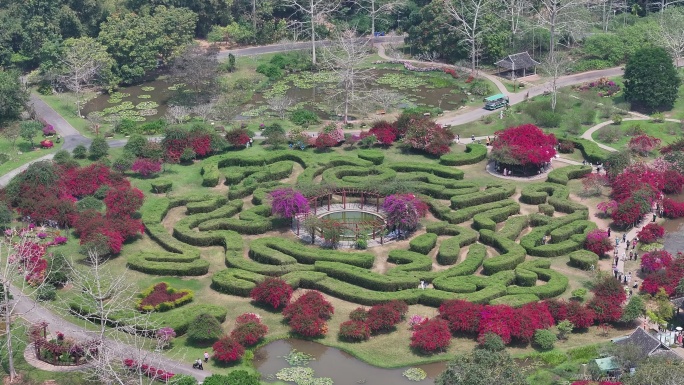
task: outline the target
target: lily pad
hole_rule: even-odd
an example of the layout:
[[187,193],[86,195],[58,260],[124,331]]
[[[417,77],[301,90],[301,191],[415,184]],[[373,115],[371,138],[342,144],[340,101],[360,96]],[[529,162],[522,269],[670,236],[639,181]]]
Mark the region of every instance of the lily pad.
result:
[[140,88],[142,89],[142,90],[146,92],[152,91],[156,88],[152,86],[145,86]]
[[145,94],[141,95],[138,95],[137,98],[142,99],[150,99],[151,97],[151,95]]
[[153,109],[159,107],[159,105],[157,102],[151,101],[145,101],[140,103],[135,106],[136,109],[139,110]]
[[427,374],[423,369],[417,368],[410,368],[403,372],[403,376],[407,378],[408,380],[412,381],[416,381],[416,382],[424,380],[427,376]]
[[282,369],[276,373],[276,379],[283,381],[287,381],[299,383],[304,380],[312,378],[314,373],[314,369],[307,367],[296,366]]

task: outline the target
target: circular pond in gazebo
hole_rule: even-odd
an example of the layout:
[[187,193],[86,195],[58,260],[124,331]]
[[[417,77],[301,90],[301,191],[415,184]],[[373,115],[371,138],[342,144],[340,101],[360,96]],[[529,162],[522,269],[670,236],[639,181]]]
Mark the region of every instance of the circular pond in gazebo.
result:
[[379,214],[365,211],[355,210],[346,210],[342,211],[329,212],[318,217],[323,220],[329,220],[341,224],[342,230],[342,236],[346,238],[353,238],[360,232],[368,231],[368,235],[371,235],[373,229],[384,224],[384,218]]

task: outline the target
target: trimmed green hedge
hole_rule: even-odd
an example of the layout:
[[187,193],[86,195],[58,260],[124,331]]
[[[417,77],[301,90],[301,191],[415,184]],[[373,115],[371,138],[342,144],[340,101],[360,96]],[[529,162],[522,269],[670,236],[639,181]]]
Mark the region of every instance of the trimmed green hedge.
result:
[[409,246],[410,250],[418,253],[426,255],[435,247],[437,240],[437,234],[430,233],[426,233],[418,236],[410,241]]
[[368,149],[364,150],[357,150],[357,156],[361,159],[369,161],[376,165],[382,164],[384,160],[384,153],[379,150],[373,150]]
[[502,237],[490,230],[480,230],[480,242],[494,247],[502,253],[499,256],[485,260],[483,264],[484,273],[489,275],[506,270],[512,270],[518,265],[524,261],[526,256],[525,249],[521,246],[508,238]]
[[552,205],[544,203],[545,204],[540,204],[538,205],[539,213],[541,213],[547,216],[552,217],[555,211],[554,207]]
[[490,305],[507,305],[515,308],[520,307],[524,305],[530,303],[537,302],[541,299],[539,297],[533,294],[516,294],[514,295],[507,295],[500,297],[494,299],[489,302]]
[[535,286],[538,278],[537,274],[532,271],[519,267],[514,270],[515,272],[515,281],[517,285],[522,286]]
[[527,204],[538,205],[543,204],[547,201],[547,197],[552,196],[561,199],[567,199],[569,195],[569,190],[564,186],[553,183],[534,183],[524,187],[521,191],[520,201]]
[[499,236],[501,236],[514,241],[520,234],[529,224],[529,217],[525,215],[526,216],[519,216],[508,218],[501,229],[497,232]]
[[437,165],[426,163],[393,162],[387,165],[389,168],[397,172],[405,173],[408,172],[423,172],[444,178],[460,180],[464,178],[464,172],[460,170],[445,166]]
[[407,272],[412,271],[431,271],[432,267],[432,259],[426,255],[411,251],[403,250],[390,250],[387,261],[399,265],[387,271],[388,275],[393,270],[403,271]]
[[568,286],[569,282],[568,278],[564,275],[555,271],[549,269],[551,263],[547,260],[537,260],[533,261],[525,262],[518,267],[529,270],[537,274],[538,278],[547,282],[543,285],[529,287],[511,286],[507,287],[507,294],[532,294],[536,295],[541,299],[556,297],[564,293]]
[[426,203],[435,217],[451,224],[456,224],[464,222],[474,217],[476,214],[499,208],[513,205],[514,206],[519,207],[518,203],[510,199],[501,200],[489,203],[479,204],[463,208],[456,210],[452,210],[450,207],[443,204],[437,200],[425,195],[419,195],[422,201]]
[[450,166],[456,166],[474,164],[479,162],[485,159],[487,155],[487,147],[480,144],[467,144],[464,152],[460,153],[450,153],[441,156],[439,161],[441,165]]
[[582,177],[592,172],[592,167],[588,165],[574,165],[555,169],[549,173],[547,178],[547,182],[559,184],[563,185],[567,185],[570,179],[577,179]]
[[458,227],[456,235],[441,242],[436,258],[437,262],[442,265],[451,265],[457,262],[459,256],[461,247],[471,244],[477,241],[479,233],[471,229],[450,225],[453,226]]
[[220,175],[218,167],[216,164],[209,164],[205,166],[202,166],[201,170],[202,180],[202,186],[207,187],[216,187],[219,183]]
[[340,187],[356,187],[372,183],[380,186],[395,179],[396,175],[396,171],[380,166],[367,167],[351,166],[339,166],[327,169],[321,174],[324,182]]
[[250,245],[250,257],[259,262],[266,263],[288,264],[292,263],[313,264],[318,261],[325,261],[338,262],[368,269],[372,267],[374,262],[375,257],[371,254],[367,253],[357,253],[328,250],[305,246],[298,242],[286,239],[273,237],[264,237],[252,241]]
[[452,209],[460,209],[503,200],[509,197],[515,193],[515,186],[511,184],[507,184],[503,185],[490,185],[486,187],[484,191],[461,195],[452,197],[450,201]]
[[591,251],[585,250],[578,250],[569,254],[569,261],[571,266],[584,270],[590,270],[593,265],[594,268],[598,267],[599,256]]
[[569,139],[575,144],[575,148],[579,148],[582,153],[584,158],[588,161],[593,164],[600,163],[605,163],[605,162],[610,154],[610,152],[603,149],[598,146],[598,144],[592,141],[584,139]]
[[497,224],[506,220],[511,216],[519,213],[520,206],[516,204],[514,205],[510,205],[500,208],[477,214],[473,218],[473,227],[478,230],[481,229],[488,229],[494,231]]
[[314,264],[315,271],[322,272],[333,278],[368,289],[382,291],[391,292],[414,288],[418,287],[419,281],[409,276],[393,276],[380,274],[372,272],[367,269],[338,262],[318,261]]
[[172,187],[172,181],[161,179],[150,182],[152,183],[151,184],[151,191],[158,194],[165,193],[171,191]]

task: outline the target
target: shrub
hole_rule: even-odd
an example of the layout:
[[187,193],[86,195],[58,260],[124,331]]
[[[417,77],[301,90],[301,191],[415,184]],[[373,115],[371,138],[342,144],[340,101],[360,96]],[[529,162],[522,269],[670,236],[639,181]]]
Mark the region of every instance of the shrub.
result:
[[361,341],[366,340],[370,338],[370,328],[364,321],[360,320],[355,320],[351,319],[342,323],[340,326],[339,337],[342,339],[352,341]]
[[49,284],[43,284],[38,290],[36,296],[38,300],[43,301],[53,301],[57,298],[57,294],[56,290],[54,286]]
[[534,338],[534,343],[544,350],[549,350],[553,349],[555,342],[557,342],[557,337],[554,333],[549,330],[545,329],[539,329],[535,331]]
[[648,244],[655,242],[661,238],[665,235],[665,229],[661,226],[655,223],[648,223],[637,235],[639,241]]
[[479,327],[479,316],[483,306],[479,304],[472,303],[464,300],[451,300],[443,303],[439,308],[440,317],[448,321],[449,323],[449,327],[452,333],[463,332],[475,333]]
[[143,148],[147,145],[148,141],[143,135],[137,134],[133,134],[128,140],[124,147],[124,151],[132,154],[137,157],[142,156]]
[[152,286],[145,290],[140,294],[140,298],[137,302],[136,306],[138,310],[146,311],[150,311],[154,310],[159,311],[166,311],[185,304],[193,300],[193,292],[190,290],[182,290],[178,291],[168,286],[167,282],[161,282]]
[[[197,381],[193,376],[182,374],[176,374],[169,380],[168,384],[171,385],[197,385]],[[205,379],[204,383],[210,385]],[[209,377],[206,378],[209,379]]]
[[300,108],[291,112],[289,119],[293,123],[300,126],[307,126],[311,124],[315,124],[319,122],[319,118],[314,112],[301,108]]
[[143,158],[137,158],[131,167],[132,171],[137,173],[143,177],[149,177],[155,174],[160,172],[162,164],[161,161],[157,161],[149,159]]
[[295,314],[290,318],[288,323],[293,331],[305,337],[319,337],[326,334],[328,329],[325,320],[319,317],[312,312],[301,312]]
[[261,319],[252,313],[247,313],[237,317],[235,327],[229,335],[244,346],[252,346],[259,342],[268,332],[268,327],[261,323]]
[[588,250],[600,256],[613,249],[614,245],[608,235],[607,231],[599,229],[594,229],[588,233],[584,246]]
[[351,312],[349,316],[350,320],[359,321],[365,321],[368,317],[368,312],[365,308],[361,307],[358,307]]
[[158,194],[170,192],[172,187],[173,182],[169,180],[163,180],[159,179],[161,180],[156,180],[151,182],[152,193],[153,192]]
[[235,129],[228,131],[225,136],[226,140],[233,146],[238,147],[246,146],[250,141],[250,136],[247,130],[243,128],[235,128]]
[[574,151],[574,142],[567,140],[561,140],[559,144],[559,151],[562,153],[567,153],[565,154],[573,153]]
[[324,298],[319,291],[309,291],[285,307],[283,311],[283,315],[285,319],[289,319],[299,313],[311,313],[320,318],[327,320],[334,314],[334,309],[331,303]]
[[432,318],[434,319],[427,320],[415,326],[414,331],[411,337],[411,347],[429,353],[445,350],[450,344],[451,340],[451,335],[449,331],[449,325],[447,321],[440,318]]
[[382,304],[378,305],[374,305],[368,312],[368,316],[366,322],[372,332],[376,333],[390,330],[401,321],[401,314],[392,306],[388,304]]
[[79,145],[74,148],[73,153],[74,158],[79,159],[85,159],[87,155],[87,148],[83,145]]
[[663,201],[663,210],[665,216],[672,219],[677,218],[684,217],[684,202],[679,202],[667,197]]
[[99,211],[103,209],[104,205],[102,201],[98,199],[93,196],[87,196],[77,202],[76,206],[79,211],[94,210]]
[[195,317],[188,327],[187,334],[188,338],[193,341],[204,342],[210,342],[219,339],[223,335],[223,331],[221,325],[217,319],[212,315],[204,313]]
[[285,306],[289,303],[293,291],[292,287],[283,280],[275,277],[267,277],[265,280],[257,284],[250,292],[250,297],[255,301],[259,303],[263,303],[268,305],[275,309],[278,309]]
[[89,151],[90,156],[93,160],[97,160],[107,156],[109,149],[109,145],[105,139],[101,137],[97,137],[93,139],[93,140],[90,146]]
[[501,337],[496,334],[492,333],[485,333],[485,335],[478,339],[482,348],[488,351],[493,352],[499,352],[505,350],[505,345]]
[[244,353],[244,348],[237,340],[233,338],[228,336],[224,336],[215,343],[214,343],[212,347],[213,351],[213,358],[220,362],[224,363],[228,363],[236,361],[241,359]]

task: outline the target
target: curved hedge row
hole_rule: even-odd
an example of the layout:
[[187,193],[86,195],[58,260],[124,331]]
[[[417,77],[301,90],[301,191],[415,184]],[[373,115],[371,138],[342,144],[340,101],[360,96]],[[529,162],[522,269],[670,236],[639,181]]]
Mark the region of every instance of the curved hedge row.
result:
[[471,143],[466,145],[465,151],[461,153],[451,153],[440,156],[439,163],[446,166],[458,166],[478,163],[486,158],[487,154],[487,147],[483,145]]
[[505,184],[503,185],[489,185],[484,189],[486,190],[473,193],[454,196],[450,199],[451,203],[451,208],[455,209],[459,209],[503,200],[508,197],[512,196],[515,192],[515,186],[511,184]]
[[569,139],[575,144],[575,148],[578,148],[582,153],[584,158],[588,161],[593,164],[599,163],[604,164],[610,154],[610,152],[603,149],[599,147],[597,143],[589,140],[576,138],[577,139]]
[[561,199],[567,199],[569,195],[569,190],[565,186],[554,183],[534,183],[524,187],[521,191],[520,201],[527,204],[537,205],[546,203],[548,197],[551,196]]
[[422,254],[426,255],[436,246],[437,240],[437,234],[429,233],[425,233],[411,240],[409,244],[409,250]]
[[305,246],[298,242],[276,237],[265,237],[251,241],[249,254],[255,261],[269,263],[272,261],[278,264],[288,264],[292,263],[313,264],[318,261],[323,261],[338,262],[368,269],[372,267],[375,259],[374,255],[367,253],[350,253],[332,250],[318,249]]
[[430,271],[432,268],[432,259],[429,257],[423,254],[411,251],[403,250],[391,250],[388,255],[387,262],[399,265],[387,271],[389,275],[392,270],[407,272],[412,271]]
[[586,175],[592,173],[592,167],[588,165],[573,165],[556,169],[555,169],[549,173],[547,178],[547,182],[560,184],[566,186],[570,179],[576,179],[581,178]]
[[484,273],[489,275],[506,270],[512,270],[518,265],[524,261],[526,256],[525,250],[522,246],[507,238],[499,236],[491,230],[482,229],[484,230],[480,230],[480,242],[494,247],[502,253],[499,256],[485,260],[483,264]]
[[371,168],[354,166],[339,166],[327,169],[322,174],[322,180],[329,184],[340,187],[356,187],[364,184],[375,183],[379,186],[395,179],[396,173],[393,169],[375,166]]
[[369,161],[376,165],[382,164],[384,160],[384,152],[377,150],[366,149],[366,150],[357,150],[357,156],[361,159]]
[[403,173],[412,172],[423,172],[444,178],[460,180],[464,178],[464,172],[460,170],[449,167],[426,163],[394,162],[386,166],[395,171]]
[[436,258],[437,262],[441,265],[452,265],[457,261],[462,247],[466,245],[472,244],[477,241],[479,234],[474,230],[463,227],[459,227],[451,224],[450,226],[458,227],[456,229],[450,228],[450,234],[455,235],[441,242]]
[[495,230],[497,224],[506,220],[512,215],[518,214],[520,209],[520,205],[515,204],[477,214],[473,218],[473,227],[478,230],[483,229]]
[[593,267],[595,268],[598,266],[599,256],[591,251],[585,250],[578,250],[569,254],[569,262],[571,266],[584,270],[589,270]]
[[419,281],[409,276],[403,276],[385,275],[372,272],[367,269],[338,262],[318,261],[314,265],[315,271],[323,272],[330,277],[354,284],[361,287],[373,290],[391,292],[418,287]]
[[550,269],[550,262],[545,260],[535,260],[521,264],[520,268],[529,270],[537,274],[538,278],[547,282],[543,285],[527,287],[515,286],[509,286],[507,289],[507,294],[533,294],[542,299],[550,298],[558,296],[564,293],[568,286],[569,282],[568,278],[562,274]]

